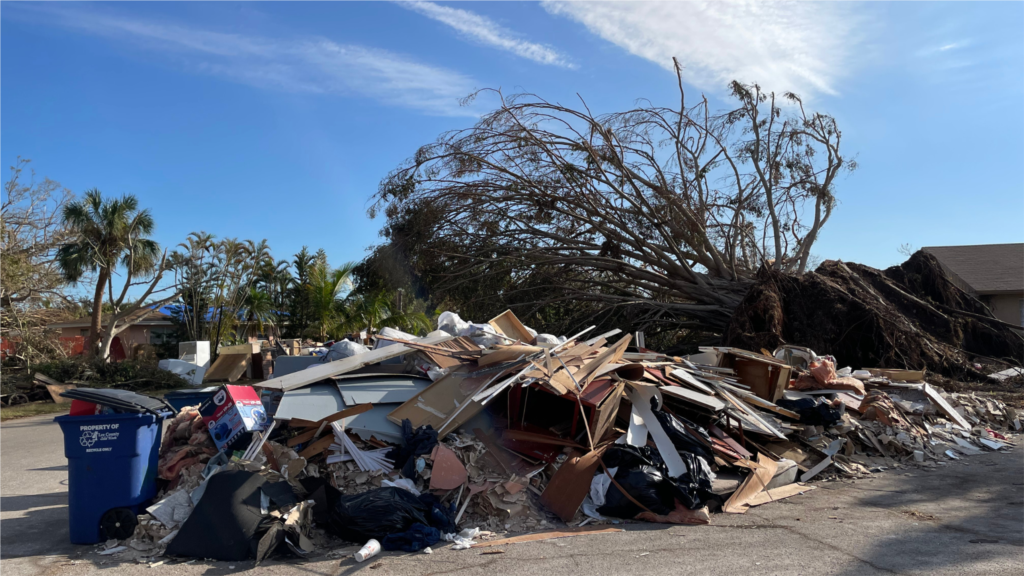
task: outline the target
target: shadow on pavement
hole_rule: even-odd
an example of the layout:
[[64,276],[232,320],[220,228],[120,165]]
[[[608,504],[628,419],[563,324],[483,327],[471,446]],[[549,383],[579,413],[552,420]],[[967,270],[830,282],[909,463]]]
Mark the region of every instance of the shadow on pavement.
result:
[[[857,554],[860,559],[882,573],[901,573],[908,571],[927,573],[957,566],[963,571],[978,570],[978,563],[1004,561],[1009,564],[1018,563],[1024,554],[1024,489],[1018,484],[1024,476],[1024,452],[1018,450],[1009,454],[989,454],[967,458],[967,466],[956,466],[940,472],[912,472],[917,478],[912,490],[882,491],[864,491],[858,506],[878,509],[878,513],[900,514],[918,525],[890,538],[876,540],[867,554]],[[864,574],[864,566],[855,564],[841,575]],[[979,473],[979,467],[987,472]]]
[[1,559],[60,554],[71,554],[81,548],[71,544],[68,523],[67,492],[52,494],[21,496],[3,496],[0,506],[4,512],[29,510],[24,516],[0,519],[0,532],[2,539],[0,550]]

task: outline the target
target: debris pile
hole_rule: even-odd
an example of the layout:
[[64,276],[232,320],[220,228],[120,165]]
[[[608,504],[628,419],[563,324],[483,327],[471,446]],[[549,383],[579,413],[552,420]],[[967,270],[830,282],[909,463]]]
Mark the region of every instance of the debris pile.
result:
[[[450,312],[441,316],[440,330],[421,338],[395,332],[379,335],[373,346],[245,387],[224,386],[200,406],[183,408],[170,422],[161,449],[159,469],[164,488],[128,540],[108,544],[118,554],[154,558],[162,554],[228,560],[326,554],[349,543],[361,546],[357,559],[386,550],[421,551],[450,542],[455,549],[486,545],[499,533],[519,534],[511,542],[607,530],[611,524],[636,521],[699,525],[713,523],[715,513],[735,513],[814,489],[807,481],[856,476],[904,466],[932,467],[1012,446],[1022,424],[1015,409],[973,394],[947,394],[926,382],[926,372],[866,367],[836,369],[846,359],[816,354],[814,349],[782,346],[770,353],[710,346],[689,357],[672,357],[632,345],[632,335],[579,333],[566,338],[535,333],[508,311],[485,324],[466,323]],[[258,388],[261,407],[242,401]]]

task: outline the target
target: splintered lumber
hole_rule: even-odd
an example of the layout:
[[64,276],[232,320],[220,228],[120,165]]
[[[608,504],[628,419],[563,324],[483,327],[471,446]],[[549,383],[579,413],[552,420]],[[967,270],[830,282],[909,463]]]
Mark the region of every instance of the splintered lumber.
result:
[[339,420],[367,412],[373,408],[373,404],[368,403],[357,405],[335,413],[316,421],[300,419],[293,419],[289,421],[290,426],[294,428],[300,427],[317,429],[324,424],[329,424]]
[[762,492],[774,476],[778,466],[776,462],[763,454],[759,453],[757,465],[736,491],[723,506],[722,510],[727,513],[744,513],[749,507],[749,501]]
[[788,485],[761,492],[747,501],[746,505],[752,507],[783,499],[810,491],[816,489],[816,486],[797,483],[793,483]]
[[588,362],[577,372],[573,376],[581,388],[585,388],[596,375],[598,370],[602,367],[607,364],[616,362],[621,359],[631,339],[631,335],[627,334],[614,345],[608,348],[596,357]]
[[335,439],[333,435],[328,434],[312,443],[299,453],[299,456],[308,460],[312,457],[320,454],[325,451],[334,443]]
[[612,528],[604,526],[586,526],[566,530],[545,532],[523,535],[475,544],[470,547],[475,548],[480,548],[497,546],[516,543],[539,541],[560,538],[592,534],[611,533],[625,531],[621,528]]
[[[309,385],[322,380],[412,352],[412,348],[402,344],[394,344],[339,360],[320,364],[289,374],[259,383],[261,388],[287,391]],[[430,345],[436,344],[453,339],[452,335],[445,335],[421,339],[418,343]]]

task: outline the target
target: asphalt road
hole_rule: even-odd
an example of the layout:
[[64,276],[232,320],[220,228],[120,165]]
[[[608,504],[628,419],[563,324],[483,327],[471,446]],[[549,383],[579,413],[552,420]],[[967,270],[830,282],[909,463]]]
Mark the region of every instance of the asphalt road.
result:
[[[49,416],[8,422],[0,426],[0,571],[5,575],[84,575],[100,569],[111,575],[216,576],[238,573],[335,576],[359,573],[424,575],[445,574],[473,575],[514,574],[549,576],[612,574],[807,574],[952,574],[1020,575],[1024,556],[1024,450],[977,456],[931,470],[914,468],[882,473],[865,480],[820,483],[817,490],[780,502],[758,507],[742,515],[714,515],[710,526],[689,527],[631,524],[622,532],[461,551],[438,548],[431,554],[386,553],[366,563],[321,557],[303,561],[273,561],[254,568],[252,562],[172,562],[153,568],[97,555],[95,546],[73,546],[67,542],[67,472],[60,431]],[[502,554],[481,554],[496,549]]]

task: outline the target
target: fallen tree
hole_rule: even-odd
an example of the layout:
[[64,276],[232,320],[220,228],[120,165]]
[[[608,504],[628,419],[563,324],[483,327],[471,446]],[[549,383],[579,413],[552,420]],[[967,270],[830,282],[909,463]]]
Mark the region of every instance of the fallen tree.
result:
[[925,369],[953,378],[985,378],[971,366],[975,360],[995,360],[1017,366],[1024,357],[1024,338],[1016,327],[996,319],[984,304],[952,283],[932,255],[919,251],[902,264],[882,271],[859,264],[827,260],[813,272],[796,277],[765,268],[758,272],[757,281],[737,308],[723,338],[727,345],[753,350],[772,350],[784,344],[806,346],[821,354],[833,354],[844,366]]
[[370,216],[382,211],[389,218],[383,232],[396,253],[405,257],[433,297],[459,309],[483,299],[500,311],[506,304],[528,319],[534,313],[560,316],[565,303],[585,303],[589,319],[600,321],[627,308],[635,330],[701,328],[721,332],[761,266],[798,275],[808,267],[812,246],[834,209],[836,178],[856,165],[840,153],[841,132],[832,116],[805,111],[798,97],[763,92],[758,85],[730,84],[736,108],[716,113],[703,96],[687,101],[679,75],[677,104],[665,108],[642,100],[634,109],[612,114],[593,115],[584,102],[573,108],[528,94],[508,97],[497,91],[484,91],[499,99],[499,106],[470,128],[443,133],[435,143],[424,146],[382,181]]

